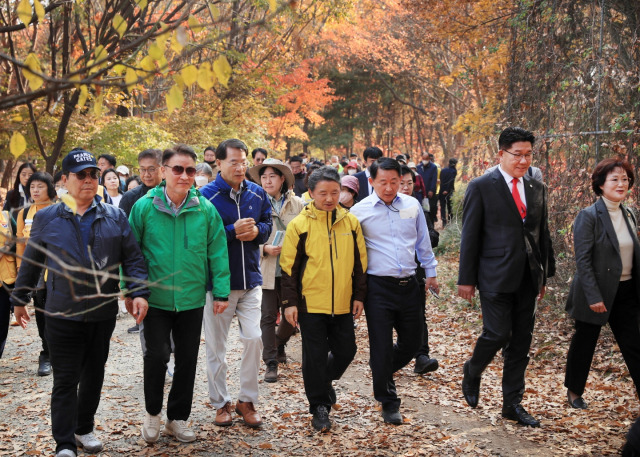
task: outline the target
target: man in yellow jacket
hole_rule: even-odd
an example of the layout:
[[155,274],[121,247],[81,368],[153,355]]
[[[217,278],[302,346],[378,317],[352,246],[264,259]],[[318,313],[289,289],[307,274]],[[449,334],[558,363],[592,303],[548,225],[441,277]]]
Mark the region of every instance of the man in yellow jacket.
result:
[[363,312],[363,301],[366,295],[366,276],[367,260],[365,243],[359,221],[344,209],[338,206],[341,188],[339,173],[332,167],[326,166],[314,171],[307,184],[313,201],[288,225],[281,254],[283,307],[287,321],[294,326],[300,324],[302,340],[302,368],[305,390],[313,417],[312,426],[317,430],[328,430],[331,426],[328,414],[330,407],[336,403],[336,394],[331,382],[340,378],[356,355],[356,346],[353,319],[358,319]]

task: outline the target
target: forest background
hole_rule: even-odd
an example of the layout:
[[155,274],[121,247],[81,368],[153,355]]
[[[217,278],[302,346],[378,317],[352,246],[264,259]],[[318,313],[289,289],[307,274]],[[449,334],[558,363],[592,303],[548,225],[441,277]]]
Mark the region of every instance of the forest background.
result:
[[[290,0],[4,0],[0,12],[0,187],[11,187],[17,163],[25,160],[38,161],[38,167],[52,172],[64,153],[77,145],[96,153],[113,153],[121,164],[135,167],[137,152],[150,147],[162,148],[177,142],[192,145],[198,152],[228,137],[242,138],[252,147],[265,147],[282,160],[302,152],[323,159],[332,154],[360,153],[368,145],[379,145],[387,155],[406,154],[417,161],[422,151],[429,150],[444,167],[451,156],[459,159],[458,203],[466,182],[495,162],[498,132],[508,125],[520,125],[537,133],[535,165],[542,169],[550,192],[550,221],[559,262],[571,261],[571,224],[578,211],[593,200],[588,180],[595,161],[613,154],[626,155],[637,171],[640,166],[640,42],[640,3],[624,0]],[[443,250],[456,250],[458,224],[452,224],[443,240]],[[559,268],[557,284],[566,285],[573,268]],[[637,186],[628,201],[637,207]],[[566,287],[561,287],[557,298],[559,304]]]

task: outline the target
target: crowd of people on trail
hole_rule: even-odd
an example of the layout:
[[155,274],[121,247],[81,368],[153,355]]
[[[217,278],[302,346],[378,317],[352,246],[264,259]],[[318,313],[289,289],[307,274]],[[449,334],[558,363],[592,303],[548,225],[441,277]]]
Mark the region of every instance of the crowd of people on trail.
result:
[[[128,332],[139,333],[144,375],[144,413],[140,435],[150,445],[164,434],[186,443],[197,439],[190,421],[200,338],[204,326],[209,403],[216,409],[214,424],[231,427],[236,417],[249,427],[262,427],[263,419],[257,409],[261,371],[264,382],[277,383],[279,364],[286,363],[286,343],[299,328],[302,342],[302,377],[313,429],[326,432],[332,428],[330,413],[337,400],[335,386],[355,357],[357,346],[355,329],[362,314],[366,317],[373,396],[380,404],[383,423],[403,424],[395,374],[415,359],[414,372],[422,375],[440,368],[430,350],[426,310],[427,296],[440,294],[436,261],[438,203],[442,228],[451,221],[458,160],[452,157],[442,170],[427,151],[417,165],[402,154],[392,158],[374,145],[348,157],[333,156],[324,163],[300,154],[283,163],[261,147],[251,151],[242,140],[230,139],[205,149],[202,164],[194,150],[186,145],[140,151],[136,176],[107,153],[98,157],[78,147],[63,158],[61,172],[53,177],[28,162],[20,166],[0,217],[3,246],[0,264],[0,358],[7,340],[11,309],[18,325],[25,327],[32,317],[27,307],[32,301],[41,345],[37,375],[52,375],[51,426],[58,457],[76,457],[79,447],[92,454],[104,449],[95,431],[95,419],[121,296],[136,324]],[[547,279],[555,274],[555,260],[548,222],[547,191],[540,169],[533,167],[535,136],[520,127],[508,127],[498,137],[498,165],[470,182],[464,195],[457,294],[470,302],[478,290],[484,325],[469,358],[461,368],[461,395],[472,409],[479,405],[482,374],[500,349],[503,353],[502,416],[524,426],[538,427],[541,423],[522,405],[537,303],[544,296]],[[567,358],[565,383],[569,407],[586,410],[585,387],[601,327],[609,323],[637,389],[640,385],[640,247],[636,217],[624,203],[636,178],[628,161],[613,157],[596,164],[590,181],[597,201],[577,214],[573,230],[576,267],[566,308],[576,323]],[[235,316],[243,353],[237,372],[230,376],[227,360],[229,333]],[[640,430],[631,429],[625,455],[639,452]],[[173,376],[163,419],[165,375],[170,368]],[[237,397],[232,399],[227,381],[239,385]]]

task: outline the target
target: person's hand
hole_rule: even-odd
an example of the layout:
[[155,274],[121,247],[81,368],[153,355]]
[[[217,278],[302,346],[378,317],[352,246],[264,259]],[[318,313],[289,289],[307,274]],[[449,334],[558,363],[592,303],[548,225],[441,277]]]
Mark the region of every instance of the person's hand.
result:
[[462,298],[470,302],[471,302],[475,294],[475,286],[473,285],[458,285],[458,295]]
[[435,294],[439,294],[440,289],[436,277],[427,277],[425,281],[425,291],[428,291],[431,287],[437,293]]
[[255,239],[259,233],[258,227],[254,225],[250,230],[241,234],[240,235],[236,234],[236,238],[241,241],[251,241]]
[[236,237],[245,233],[251,230],[255,225],[255,220],[252,218],[242,218],[237,220],[234,224],[234,228],[236,233]]
[[537,300],[542,300],[544,297],[546,293],[546,286],[542,286],[540,290],[539,294],[537,298],[539,299]]
[[433,192],[431,191],[430,190],[427,194],[428,198],[432,198],[433,196]]
[[228,301],[214,301],[213,304],[213,311],[214,315],[220,314],[224,312],[227,308],[228,306]]
[[14,304],[14,316],[19,325],[24,329],[29,321],[30,321],[30,319],[26,306],[15,306]]
[[292,306],[285,308],[284,314],[286,319],[294,328],[297,326],[298,316],[298,312],[297,307],[293,306]]
[[443,195],[447,195],[448,193],[448,191],[443,191],[442,193]]
[[136,324],[140,324],[144,319],[147,313],[148,309],[148,303],[146,299],[142,297],[137,297],[132,299],[131,308],[130,314],[136,319]]
[[603,313],[607,311],[607,310],[603,302],[600,302],[590,305],[590,309],[595,312],[598,313]]
[[364,308],[363,302],[358,300],[354,300],[353,305],[353,316],[355,320],[359,319],[363,312]]
[[282,247],[278,246],[270,245],[265,245],[263,249],[268,255],[275,256],[279,255],[281,253]]

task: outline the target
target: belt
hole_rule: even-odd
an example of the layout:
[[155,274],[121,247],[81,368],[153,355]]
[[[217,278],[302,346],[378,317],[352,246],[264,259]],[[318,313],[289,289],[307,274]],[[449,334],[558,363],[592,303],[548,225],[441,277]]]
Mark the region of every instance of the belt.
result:
[[398,278],[389,276],[377,276],[377,277],[389,282],[391,282],[399,286],[404,286],[408,285],[411,281],[416,279],[415,275],[414,275],[402,278]]

